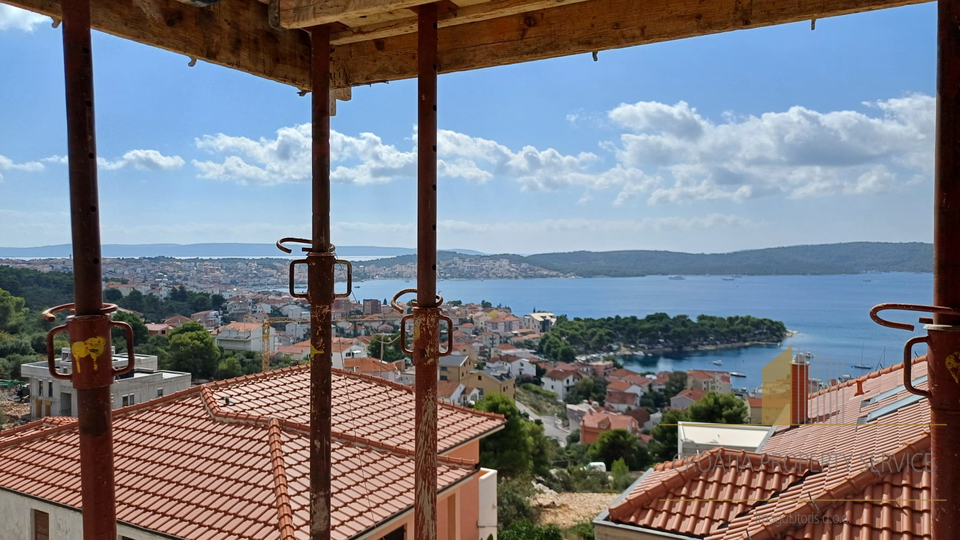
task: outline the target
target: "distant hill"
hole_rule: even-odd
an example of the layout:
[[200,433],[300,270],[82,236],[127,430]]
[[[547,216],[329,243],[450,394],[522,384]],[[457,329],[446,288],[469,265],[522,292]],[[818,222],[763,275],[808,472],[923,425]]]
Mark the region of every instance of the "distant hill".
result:
[[[932,272],[933,245],[925,243],[894,243],[857,242],[852,243],[794,246],[742,251],[719,254],[697,254],[663,251],[632,251],[548,253],[528,256],[510,255],[488,255],[477,258],[492,259],[507,259],[515,263],[525,263],[549,270],[585,277],[620,277],[681,274],[690,275],[757,275],[854,274],[868,272]],[[381,265],[388,266],[415,261],[412,256],[366,261],[365,266]],[[448,252],[439,254],[441,261],[458,255]]]
[[[203,243],[199,244],[144,244],[140,245],[112,244],[103,244],[102,255],[107,258],[176,257],[202,258],[243,257],[281,257],[285,255],[272,244],[238,243]],[[69,244],[21,248],[0,247],[0,258],[66,258],[71,256],[73,247]],[[337,255],[347,257],[389,257],[414,254],[416,249],[370,246],[337,246]],[[450,251],[470,255],[481,255],[477,251],[456,249]]]

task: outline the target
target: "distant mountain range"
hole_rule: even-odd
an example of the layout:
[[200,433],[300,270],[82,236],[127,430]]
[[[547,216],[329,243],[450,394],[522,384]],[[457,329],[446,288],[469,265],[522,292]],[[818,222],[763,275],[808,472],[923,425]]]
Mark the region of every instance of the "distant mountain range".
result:
[[[199,244],[144,244],[140,245],[106,244],[102,245],[102,256],[108,258],[173,257],[203,258],[246,257],[281,257],[285,255],[273,244],[237,243],[203,243]],[[72,256],[72,246],[68,244],[20,248],[0,247],[0,258],[66,258]],[[345,257],[392,257],[416,253],[416,249],[369,246],[337,246],[337,255]],[[482,255],[479,251],[454,249],[448,251],[470,255]]]
[[[651,275],[809,275],[855,274],[869,272],[914,272],[929,273],[933,271],[933,245],[926,243],[898,243],[857,242],[850,243],[794,246],[742,251],[718,254],[698,254],[664,251],[634,250],[630,251],[550,253],[526,256],[512,255],[485,255],[479,258],[492,259],[507,259],[516,264],[526,263],[540,268],[582,277],[625,277]],[[390,266],[414,261],[410,255],[364,262],[365,266]],[[459,255],[441,252],[440,259],[447,260]]]
[[[449,250],[438,253],[439,261],[448,261],[454,257],[466,257],[474,259],[507,259],[514,264],[527,264],[548,270],[581,277],[623,277],[649,275],[758,275],[853,274],[869,272],[933,272],[933,245],[926,243],[898,243],[857,242],[837,244],[808,245],[751,250],[717,254],[699,254],[664,251],[633,250],[629,251],[549,253],[526,256],[509,254],[487,255],[471,250]],[[284,256],[273,244],[211,243],[186,245],[172,244],[119,245],[107,244],[103,246],[103,257],[146,257],[247,258]],[[368,269],[379,266],[385,267],[415,262],[415,249],[367,246],[339,246],[336,253],[343,257],[381,257],[363,263]],[[0,258],[35,258],[68,257],[72,254],[70,244],[27,248],[0,248]]]

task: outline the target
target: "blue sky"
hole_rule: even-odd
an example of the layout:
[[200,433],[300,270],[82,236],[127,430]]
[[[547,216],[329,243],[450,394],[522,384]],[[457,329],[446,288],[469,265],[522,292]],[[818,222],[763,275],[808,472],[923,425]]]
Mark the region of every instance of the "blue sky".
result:
[[[644,249],[713,252],[786,245],[848,241],[931,241],[936,9],[934,3],[816,21],[815,32],[805,23],[744,31],[600,53],[598,63],[588,55],[440,76],[440,247],[516,253],[585,250]],[[186,57],[96,33],[94,39],[96,113],[104,243],[266,242],[309,233],[309,101],[290,87],[201,62],[191,68]],[[0,246],[35,246],[70,242],[61,35],[49,19],[0,6]],[[415,246],[415,82],[403,81],[357,88],[334,119],[334,242],[341,245]]]

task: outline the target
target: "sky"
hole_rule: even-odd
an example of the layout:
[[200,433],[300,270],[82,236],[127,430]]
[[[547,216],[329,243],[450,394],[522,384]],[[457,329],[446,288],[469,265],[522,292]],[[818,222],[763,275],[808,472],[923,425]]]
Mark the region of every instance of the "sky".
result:
[[[748,30],[611,51],[515,65],[439,77],[439,246],[502,253],[651,249],[696,252],[719,252],[789,245],[858,241],[932,241],[933,146],[935,123],[936,3],[930,3],[816,21]],[[200,61],[190,68],[186,57],[95,32],[93,45],[102,230],[103,243],[274,242],[279,236],[309,236],[310,156],[310,100],[291,87]],[[52,28],[50,19],[0,4],[0,247],[24,247],[70,243],[61,29]],[[332,122],[333,242],[337,245],[416,246],[416,85],[414,80],[354,88],[350,102],[340,102]]]

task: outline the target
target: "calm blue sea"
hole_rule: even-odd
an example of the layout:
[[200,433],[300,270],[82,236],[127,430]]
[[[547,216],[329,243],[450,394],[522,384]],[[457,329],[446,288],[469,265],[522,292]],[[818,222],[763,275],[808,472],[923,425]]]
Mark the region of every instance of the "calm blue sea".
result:
[[[825,376],[830,362],[836,363],[833,376],[845,373],[855,376],[867,372],[851,367],[862,360],[875,367],[882,358],[884,366],[899,362],[902,356],[902,345],[911,333],[880,327],[871,321],[867,313],[873,305],[884,302],[904,302],[928,304],[932,302],[932,275],[891,273],[835,276],[746,276],[727,282],[718,276],[692,276],[682,280],[671,280],[664,276],[627,278],[440,281],[438,288],[445,299],[478,302],[485,300],[511,307],[514,313],[521,315],[537,309],[575,317],[642,316],[657,312],[695,316],[701,314],[724,316],[749,315],[780,320],[799,334],[777,346],[651,357],[629,364],[636,371],[702,368],[743,372],[748,377],[734,379],[734,386],[752,388],[760,385],[760,369],[788,346],[813,352]],[[356,298],[389,299],[399,290],[416,286],[414,281],[384,280],[360,282],[354,292]],[[917,320],[908,314],[894,313],[906,321]],[[722,367],[712,365],[714,360],[722,360]]]

